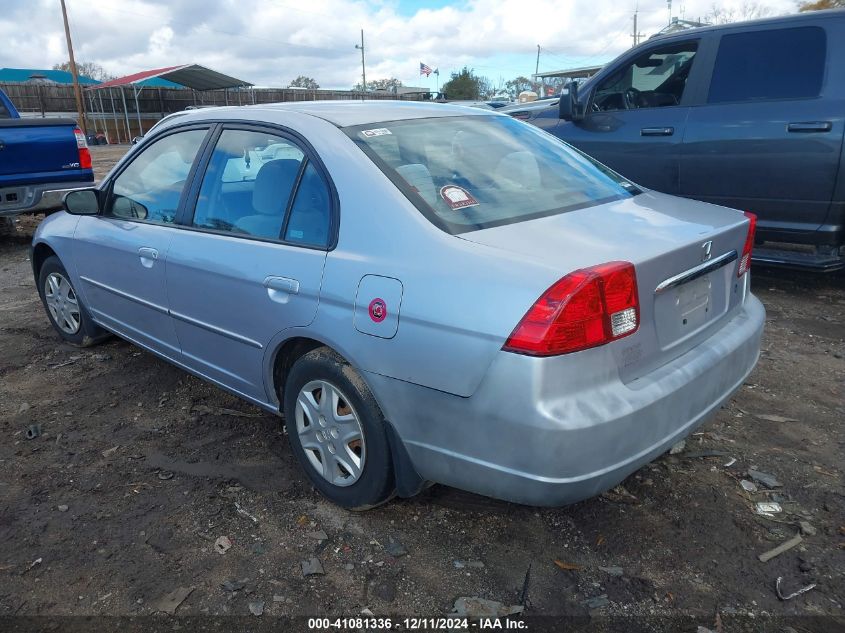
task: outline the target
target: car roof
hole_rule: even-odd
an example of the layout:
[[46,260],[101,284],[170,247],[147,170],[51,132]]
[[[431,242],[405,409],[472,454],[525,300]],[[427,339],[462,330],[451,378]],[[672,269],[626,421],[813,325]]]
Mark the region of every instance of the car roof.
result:
[[393,100],[337,100],[335,101],[302,101],[202,109],[187,112],[180,120],[184,121],[189,117],[192,121],[216,118],[215,112],[223,110],[229,111],[236,109],[243,112],[246,118],[260,118],[259,111],[278,113],[294,112],[320,118],[339,127],[343,127],[402,120],[473,115],[494,115],[495,111],[476,108],[438,103],[429,103]]
[[845,11],[838,9],[811,11],[801,13],[769,17],[757,19],[723,24],[709,25],[653,36],[642,42],[641,46],[653,43],[657,41],[665,41],[675,39],[683,39],[700,33],[730,31],[741,31],[764,26],[780,24],[788,25],[795,23],[824,20],[834,17],[845,18]]

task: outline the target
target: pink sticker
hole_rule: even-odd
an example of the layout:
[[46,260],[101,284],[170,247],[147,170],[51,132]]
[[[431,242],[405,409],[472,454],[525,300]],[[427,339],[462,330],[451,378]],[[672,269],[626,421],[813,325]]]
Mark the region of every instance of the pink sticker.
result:
[[387,309],[385,301],[380,298],[374,298],[369,305],[369,313],[371,320],[377,323],[381,323],[387,317]]
[[467,191],[461,187],[454,185],[447,185],[440,188],[440,196],[452,210],[456,210],[479,205],[479,202]]

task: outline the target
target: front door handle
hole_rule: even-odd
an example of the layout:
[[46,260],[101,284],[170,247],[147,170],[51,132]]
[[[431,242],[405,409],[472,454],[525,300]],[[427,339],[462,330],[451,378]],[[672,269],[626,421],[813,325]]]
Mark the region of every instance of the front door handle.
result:
[[641,136],[672,136],[674,133],[674,127],[647,127],[641,129]]
[[832,130],[832,122],[828,121],[809,121],[807,122],[795,122],[787,124],[787,131],[797,133],[828,132]]
[[151,268],[157,259],[158,259],[159,253],[157,249],[148,247],[140,247],[138,252],[142,265],[147,268]]

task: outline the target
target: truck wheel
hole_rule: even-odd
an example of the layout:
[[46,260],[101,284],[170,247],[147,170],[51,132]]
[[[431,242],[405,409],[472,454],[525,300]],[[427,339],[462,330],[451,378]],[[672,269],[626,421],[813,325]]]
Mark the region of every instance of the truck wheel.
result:
[[13,218],[9,217],[2,217],[0,220],[0,237],[13,237],[17,235],[17,231],[15,223]]
[[347,509],[366,510],[384,503],[394,496],[395,490],[391,454],[383,415],[370,390],[358,374],[343,358],[327,347],[320,347],[305,354],[293,364],[284,387],[284,410],[288,435],[294,453],[314,485],[326,498]]
[[70,281],[70,277],[57,256],[50,256],[42,263],[38,282],[40,295],[51,324],[64,341],[78,347],[88,347],[107,337],[108,333],[94,323],[78,296]]

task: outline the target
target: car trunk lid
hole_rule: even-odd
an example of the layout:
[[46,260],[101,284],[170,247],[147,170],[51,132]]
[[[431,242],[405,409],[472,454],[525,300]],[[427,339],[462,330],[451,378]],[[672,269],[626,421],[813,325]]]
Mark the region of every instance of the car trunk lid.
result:
[[745,278],[736,278],[737,259],[741,256],[749,223],[739,211],[648,192],[623,200],[534,220],[461,234],[461,238],[542,261],[559,278],[575,270],[613,261],[629,261],[635,266],[639,292],[640,326],[633,335],[611,343],[622,380],[632,380],[678,357],[719,328],[740,307],[746,292]]

